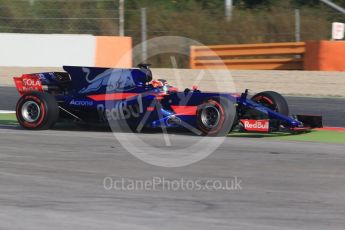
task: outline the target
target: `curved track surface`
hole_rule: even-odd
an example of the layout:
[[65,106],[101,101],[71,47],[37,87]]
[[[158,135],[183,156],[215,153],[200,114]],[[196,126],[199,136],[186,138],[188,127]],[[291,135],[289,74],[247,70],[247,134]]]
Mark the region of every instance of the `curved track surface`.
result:
[[[328,126],[345,127],[345,98],[319,98],[297,97],[287,97],[290,108],[291,114],[308,114],[323,115],[324,125]],[[0,87],[0,110],[15,110],[15,106],[17,101],[19,97],[17,92],[15,88],[11,87]]]
[[[0,126],[0,228],[12,230],[67,229],[131,229],[262,229],[342,229],[345,225],[345,183],[344,168],[345,162],[344,145],[298,142],[286,142],[256,138],[226,138],[220,147],[206,159],[185,167],[171,168],[152,166],[136,158],[125,150],[114,136],[109,132],[63,130],[35,131],[26,131],[12,126]],[[198,180],[204,183],[208,180],[227,181],[237,179],[241,186],[229,191],[219,190],[198,191],[179,188],[162,190],[162,184],[158,184],[155,190],[140,189],[129,191],[104,188],[104,179],[109,177],[116,180],[120,179],[151,182],[155,177],[169,181]],[[335,126],[345,126],[344,99],[331,99],[287,97],[292,113],[306,113],[323,114],[326,125]],[[166,146],[161,133],[140,134],[140,139],[156,147],[161,147],[160,155],[164,155],[169,149],[175,151],[177,155],[188,154],[182,149],[199,141],[200,137],[183,134],[168,135],[173,146]],[[14,88],[1,87],[0,92],[0,109],[13,110],[18,97]],[[131,139],[130,134],[123,133],[122,138]],[[132,143],[145,151],[145,147],[138,143]]]
[[[56,130],[31,132],[4,126],[0,128],[0,228],[13,230],[64,229],[78,230],[93,229],[239,229],[247,230],[252,229],[343,229],[345,225],[345,183],[344,168],[345,162],[344,145],[335,145],[299,142],[283,142],[266,139],[252,139],[226,138],[222,145],[209,157],[201,161],[185,167],[175,168],[167,168],[154,166],[144,163],[125,151],[110,132],[88,132]],[[103,185],[104,178],[108,176],[138,180],[150,180],[155,177],[164,178],[169,181],[182,179],[221,180],[237,177],[242,182],[236,191],[188,191],[180,189],[163,191],[159,189],[152,191],[139,190],[131,191],[106,190]],[[169,135],[173,141],[176,154],[185,154],[177,147],[198,141],[200,137],[185,135]],[[162,134],[141,134],[143,141],[166,148],[161,141]]]

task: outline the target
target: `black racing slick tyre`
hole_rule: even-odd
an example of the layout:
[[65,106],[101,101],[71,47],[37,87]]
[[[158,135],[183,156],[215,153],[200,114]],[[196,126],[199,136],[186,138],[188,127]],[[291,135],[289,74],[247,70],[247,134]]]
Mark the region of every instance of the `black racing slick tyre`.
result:
[[284,97],[280,94],[276,92],[272,91],[263,91],[265,92],[261,92],[253,96],[251,99],[252,100],[272,110],[280,113],[281,114],[288,116],[289,114],[289,109],[288,104]]
[[197,111],[197,128],[201,131],[201,135],[206,136],[226,136],[230,132],[234,122],[235,118],[236,110],[234,104],[230,101],[224,98],[210,98],[200,105],[198,106]]
[[59,110],[58,105],[55,99],[52,95],[46,93],[40,92],[31,92],[24,95],[18,100],[16,108],[16,113],[17,119],[19,123],[23,128],[33,130],[45,130],[51,128],[55,124],[59,117]]

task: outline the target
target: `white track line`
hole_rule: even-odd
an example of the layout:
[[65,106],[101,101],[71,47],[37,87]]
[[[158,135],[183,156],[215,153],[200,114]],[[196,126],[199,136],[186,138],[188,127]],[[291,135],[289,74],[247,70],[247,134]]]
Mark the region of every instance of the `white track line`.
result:
[[0,109],[0,114],[14,114],[15,112],[15,111],[1,110]]

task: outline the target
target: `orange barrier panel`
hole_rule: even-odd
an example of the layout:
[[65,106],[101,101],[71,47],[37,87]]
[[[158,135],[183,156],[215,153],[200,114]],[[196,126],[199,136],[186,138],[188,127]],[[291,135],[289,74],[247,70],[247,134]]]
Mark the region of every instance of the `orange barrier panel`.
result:
[[304,70],[312,70],[335,71],[345,71],[345,41],[311,41],[306,43],[306,53],[304,63]]
[[96,36],[96,49],[95,62],[95,66],[100,67],[126,68],[132,67],[132,55],[131,51],[132,47],[132,37],[102,36]]
[[242,70],[247,70],[251,69],[256,70],[298,70],[303,68],[303,59],[286,58],[288,59],[246,59],[224,60],[196,60],[194,63],[194,69],[225,69],[223,68]]
[[[241,69],[272,70],[270,69],[289,70],[299,70],[303,69],[303,56],[305,53],[305,42],[291,42],[287,43],[273,43],[257,44],[235,45],[196,46],[191,46],[190,68],[197,69],[208,68],[212,69],[216,68]],[[249,58],[251,59],[244,59],[249,57],[258,57],[257,59]],[[282,56],[286,58],[278,58],[275,56]],[[265,56],[265,58],[258,58],[260,56]],[[294,57],[294,55],[298,55],[300,57]],[[266,58],[268,56],[272,56],[272,58]]]

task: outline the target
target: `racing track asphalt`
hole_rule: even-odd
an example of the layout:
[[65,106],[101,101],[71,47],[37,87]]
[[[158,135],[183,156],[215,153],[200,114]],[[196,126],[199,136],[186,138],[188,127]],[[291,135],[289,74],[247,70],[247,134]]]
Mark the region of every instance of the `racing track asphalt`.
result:
[[[188,166],[176,168],[167,168],[150,165],[138,159],[126,151],[110,132],[84,131],[69,129],[42,131],[26,131],[16,127],[0,126],[0,229],[11,230],[32,230],[49,229],[53,230],[116,229],[182,229],[261,229],[265,230],[306,229],[343,229],[345,225],[345,181],[344,168],[345,162],[344,145],[318,143],[283,141],[255,138],[226,138],[220,147],[212,154],[203,160]],[[163,191],[161,184],[153,191],[140,189],[136,191],[105,190],[103,182],[107,178],[152,182],[152,178],[164,179],[171,182],[184,180],[221,181],[230,180],[237,176],[240,186],[236,191],[201,191],[180,189]],[[344,99],[293,98],[288,97],[292,111],[308,113],[325,112],[327,125],[344,126]],[[199,141],[200,137],[183,134],[168,135],[173,146],[167,148],[160,133],[139,134],[141,140],[159,148],[158,154],[165,155],[169,149],[178,155],[186,154],[183,148]],[[0,109],[12,110],[18,96],[13,88],[4,88],[0,89]],[[136,141],[135,145],[145,151],[145,146]],[[131,140],[130,134],[123,132],[122,137]]]
[[[125,151],[110,132],[85,132],[67,130],[27,131],[12,127],[1,126],[0,134],[0,229],[11,230],[43,230],[127,229],[132,230],[141,229],[203,229],[284,230],[288,229],[343,230],[345,225],[345,181],[344,168],[345,162],[344,145],[298,142],[283,142],[266,139],[258,139],[226,138],[222,145],[208,158],[188,166],[177,168],[165,168],[146,164]],[[147,191],[143,190],[131,191],[106,190],[103,186],[103,179],[110,176],[115,179],[150,181],[154,178],[164,178],[169,181],[192,180],[227,180],[237,177],[240,186],[235,191],[211,191],[163,190]],[[199,140],[200,137],[188,135],[169,135],[175,145],[171,147],[178,154],[185,154],[179,147]],[[160,133],[140,134],[141,139],[163,149],[161,155],[165,152]]]
[[[308,114],[323,115],[324,125],[329,126],[341,127],[345,127],[345,98],[320,98],[298,97],[286,97],[289,104],[291,113],[294,114]],[[0,87],[0,110],[15,110],[15,106],[17,101],[19,97],[17,92],[15,88],[11,87]]]

